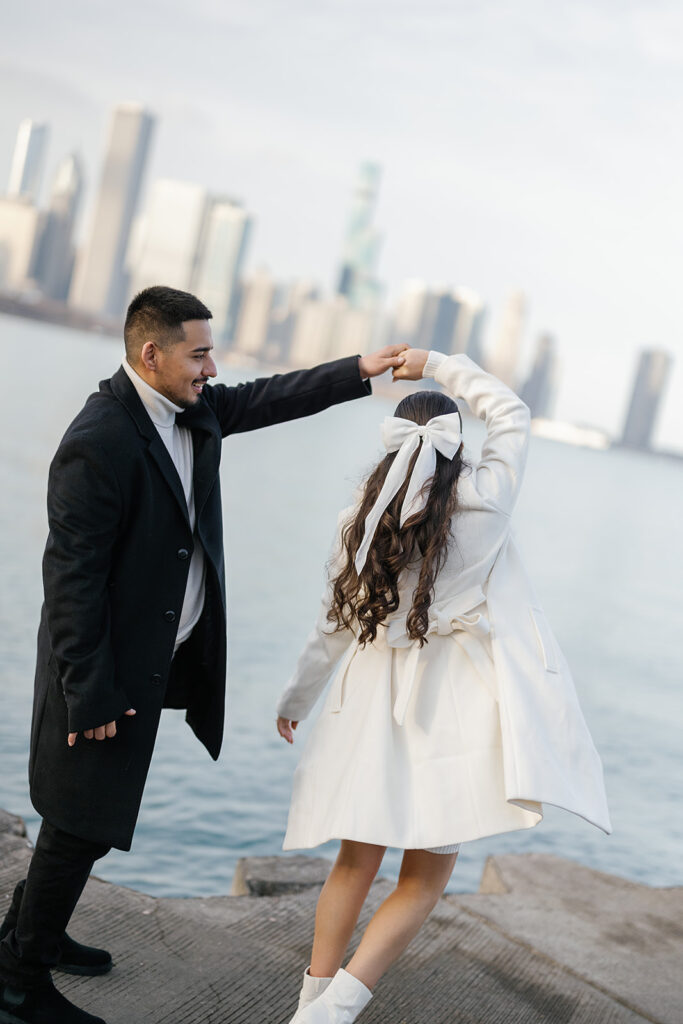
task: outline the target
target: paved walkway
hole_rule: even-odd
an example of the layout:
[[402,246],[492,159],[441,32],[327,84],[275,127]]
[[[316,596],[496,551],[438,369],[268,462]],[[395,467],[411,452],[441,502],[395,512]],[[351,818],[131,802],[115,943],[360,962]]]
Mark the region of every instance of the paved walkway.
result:
[[[412,946],[380,983],[361,1020],[363,1024],[638,1024],[683,1024],[683,889],[658,890],[630,883],[549,855],[491,857],[478,894],[445,896]],[[242,873],[243,891],[277,895],[235,895],[205,899],[155,898],[91,878],[69,929],[73,937],[110,948],[116,966],[110,976],[83,979],[55,973],[56,983],[74,1002],[116,1024],[287,1024],[295,1007],[301,974],[309,953],[315,903],[323,864],[282,857],[248,860]],[[0,915],[4,913],[15,882],[24,875],[31,852],[21,820],[0,810]],[[388,881],[375,882],[360,927],[392,888]],[[296,892],[308,883],[307,873],[318,883]]]

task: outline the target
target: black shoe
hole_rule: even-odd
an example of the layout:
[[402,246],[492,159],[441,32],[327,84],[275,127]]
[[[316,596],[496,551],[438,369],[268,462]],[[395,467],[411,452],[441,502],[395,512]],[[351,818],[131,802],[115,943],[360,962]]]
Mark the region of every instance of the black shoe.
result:
[[20,990],[0,982],[0,1024],[107,1024],[104,1020],[78,1008],[57,990],[50,979],[39,987],[28,991]]
[[[81,944],[77,942],[64,933],[60,943],[60,961],[54,965],[54,969],[70,974],[94,976],[108,973],[112,968],[112,957],[107,951]],[[25,884],[25,879],[17,884],[14,891],[12,902],[0,929],[0,941],[15,927],[19,912]]]

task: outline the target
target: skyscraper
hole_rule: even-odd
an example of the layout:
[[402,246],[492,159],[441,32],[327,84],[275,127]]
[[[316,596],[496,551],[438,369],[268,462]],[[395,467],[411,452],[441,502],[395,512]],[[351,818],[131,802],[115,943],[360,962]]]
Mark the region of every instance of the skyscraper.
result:
[[20,123],[12,161],[7,193],[10,198],[25,198],[37,203],[39,196],[45,159],[49,130],[48,125],[35,122],[26,118]]
[[354,191],[343,247],[341,264],[336,291],[340,295],[345,296],[351,305],[362,308],[377,304],[381,289],[375,275],[382,237],[372,223],[381,179],[381,166],[373,163],[362,163]]
[[450,349],[451,353],[464,353],[476,362],[481,364],[482,358],[482,331],[486,311],[482,300],[478,294],[471,289],[463,287],[454,289],[453,296],[457,305],[457,311]]
[[528,405],[532,418],[549,418],[554,400],[557,383],[558,362],[555,338],[551,334],[545,333],[539,337],[535,358],[529,376],[520,390],[520,398]]
[[149,199],[142,218],[134,258],[129,260],[131,285],[129,298],[145,288],[161,284],[187,291],[191,290],[196,269],[199,242],[205,218],[208,199],[205,188],[197,184],[167,179],[161,179],[154,182],[149,191]]
[[452,343],[458,311],[458,306],[450,290],[443,288],[427,292],[424,303],[422,317],[415,344],[422,349],[439,351],[447,354],[451,352]]
[[517,386],[517,381],[521,351],[523,329],[527,311],[527,305],[525,295],[520,291],[516,290],[509,293],[504,306],[493,356],[491,369],[496,376],[514,390]]
[[237,308],[238,284],[247,250],[252,224],[249,214],[239,203],[224,197],[212,197],[208,204],[200,241],[192,289],[212,312],[214,319],[213,330],[216,341],[231,339],[234,333]]
[[89,236],[83,252],[79,256],[70,297],[73,305],[97,314],[118,316],[123,313],[128,292],[128,278],[125,262],[131,226],[138,202],[154,121],[153,117],[138,104],[125,104],[116,108],[111,122],[105,158]]
[[422,323],[428,293],[426,285],[423,281],[415,279],[405,282],[396,305],[391,333],[391,344],[398,344],[406,343],[412,346],[416,346],[419,331]]
[[254,356],[261,354],[267,342],[272,310],[276,293],[275,283],[267,270],[260,270],[253,274],[243,287],[233,346],[242,353]]
[[319,297],[318,286],[311,280],[301,279],[293,282],[288,288],[284,290],[280,300],[272,311],[267,350],[267,358],[274,363],[288,363],[292,357],[292,347],[294,335],[299,316],[304,304]]
[[18,197],[13,199],[0,197],[0,286],[9,290],[19,292],[29,286],[34,261],[36,240],[38,235],[40,221],[38,209],[28,198]]
[[659,349],[641,351],[629,405],[624,424],[621,442],[625,446],[644,449],[650,448],[656,420],[673,362],[669,353]]
[[63,301],[67,298],[72,274],[74,259],[73,233],[83,191],[83,173],[81,160],[77,154],[69,154],[60,163],[53,185],[48,208],[38,243],[34,271],[34,277],[43,294],[52,299]]

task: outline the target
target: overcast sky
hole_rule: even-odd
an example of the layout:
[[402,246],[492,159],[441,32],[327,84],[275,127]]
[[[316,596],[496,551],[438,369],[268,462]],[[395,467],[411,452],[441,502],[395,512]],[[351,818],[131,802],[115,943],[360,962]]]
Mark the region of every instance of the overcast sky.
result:
[[268,266],[279,279],[307,276],[332,285],[353,181],[360,160],[375,159],[385,167],[377,221],[386,234],[379,270],[393,297],[407,278],[472,287],[489,303],[492,337],[507,288],[522,287],[532,308],[525,341],[528,356],[541,329],[556,333],[564,367],[557,415],[620,431],[639,347],[657,345],[672,351],[676,364],[656,441],[683,449],[683,347],[681,283],[683,140],[683,5],[655,0],[549,3],[538,0],[419,0],[232,0],[62,0],[3,0],[0,9],[0,183],[7,178],[16,129],[23,116],[51,122],[52,130],[46,188],[61,155],[77,147],[85,158],[90,198],[96,185],[110,108],[119,101],[142,101],[159,117],[147,182],[163,176],[196,181],[244,200],[257,220],[248,266]]

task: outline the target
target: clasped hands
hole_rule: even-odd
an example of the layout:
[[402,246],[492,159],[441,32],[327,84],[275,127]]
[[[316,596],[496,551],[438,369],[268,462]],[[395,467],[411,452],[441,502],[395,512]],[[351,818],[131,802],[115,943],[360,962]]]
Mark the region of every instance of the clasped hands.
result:
[[424,366],[428,357],[428,352],[420,349],[412,349],[407,344],[387,345],[373,353],[359,358],[359,368],[362,378],[376,377],[391,368],[393,380],[416,380],[421,379]]

